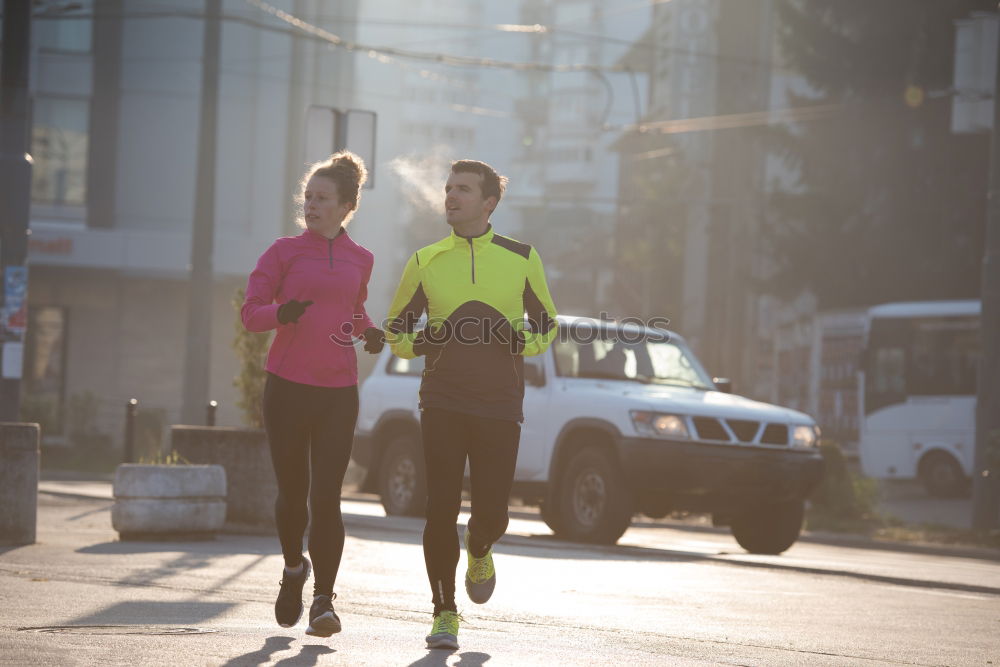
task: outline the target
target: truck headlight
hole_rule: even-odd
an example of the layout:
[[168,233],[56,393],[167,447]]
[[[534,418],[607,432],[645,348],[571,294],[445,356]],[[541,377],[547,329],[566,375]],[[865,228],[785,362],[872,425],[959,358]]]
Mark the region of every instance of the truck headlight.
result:
[[633,424],[637,432],[642,435],[661,438],[674,439],[686,439],[690,437],[684,418],[677,415],[665,414],[643,411],[631,411],[630,413]]
[[818,437],[818,427],[811,425],[797,425],[793,427],[792,446],[797,447],[810,448],[816,445]]

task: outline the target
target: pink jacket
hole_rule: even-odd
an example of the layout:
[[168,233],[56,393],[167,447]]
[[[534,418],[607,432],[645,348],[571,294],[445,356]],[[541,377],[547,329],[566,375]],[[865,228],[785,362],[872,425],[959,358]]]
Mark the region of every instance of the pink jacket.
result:
[[[374,326],[364,308],[374,257],[370,251],[356,243],[344,232],[333,240],[308,230],[297,236],[279,238],[263,253],[248,280],[246,298],[241,310],[242,322],[248,331],[261,332],[278,329],[270,348],[265,368],[269,372],[291,381],[314,386],[341,387],[358,384],[357,359],[353,345],[353,338],[360,338],[368,327]],[[279,305],[291,299],[313,302],[296,323],[280,324],[277,318]]]

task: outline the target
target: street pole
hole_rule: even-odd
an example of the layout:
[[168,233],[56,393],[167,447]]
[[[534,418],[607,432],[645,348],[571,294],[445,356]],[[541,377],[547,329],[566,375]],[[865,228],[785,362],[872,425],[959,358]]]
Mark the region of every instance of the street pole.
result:
[[981,330],[982,352],[978,373],[978,394],[977,398],[972,527],[978,530],[990,530],[999,527],[998,514],[1000,510],[1000,49],[998,47],[996,81],[993,98],[994,104],[985,242],[981,279]]
[[21,0],[3,0],[2,61],[0,68],[0,314],[3,318],[0,328],[0,346],[2,354],[0,381],[0,421],[19,421],[27,290],[26,263],[31,191],[30,126],[29,83],[31,12],[32,3]]
[[204,407],[208,401],[211,357],[211,323],[213,292],[213,271],[212,260],[214,239],[215,185],[221,28],[220,24],[221,0],[206,0],[202,64],[201,102],[196,175],[196,194],[192,233],[191,259],[182,407],[182,421],[187,424],[201,423]]

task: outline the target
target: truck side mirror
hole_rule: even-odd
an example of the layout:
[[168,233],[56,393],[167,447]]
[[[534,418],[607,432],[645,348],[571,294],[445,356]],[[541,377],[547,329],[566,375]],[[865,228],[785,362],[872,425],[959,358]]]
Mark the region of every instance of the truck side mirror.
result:
[[545,380],[543,370],[539,365],[532,363],[525,363],[523,368],[524,372],[524,380],[526,385],[537,387],[545,386]]
[[724,393],[732,393],[732,381],[728,378],[717,377],[713,377],[712,379],[718,391]]

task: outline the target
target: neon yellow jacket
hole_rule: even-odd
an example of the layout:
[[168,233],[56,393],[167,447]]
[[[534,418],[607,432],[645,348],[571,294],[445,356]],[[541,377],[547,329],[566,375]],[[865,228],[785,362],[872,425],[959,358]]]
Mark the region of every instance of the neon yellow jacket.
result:
[[[395,354],[405,359],[427,354],[420,393],[420,407],[438,407],[475,415],[521,421],[523,396],[523,356],[543,354],[557,335],[556,311],[545,280],[542,262],[534,247],[495,233],[489,226],[482,236],[467,239],[454,234],[411,255],[389,309],[387,340]],[[426,310],[428,323],[419,332],[415,325]]]

